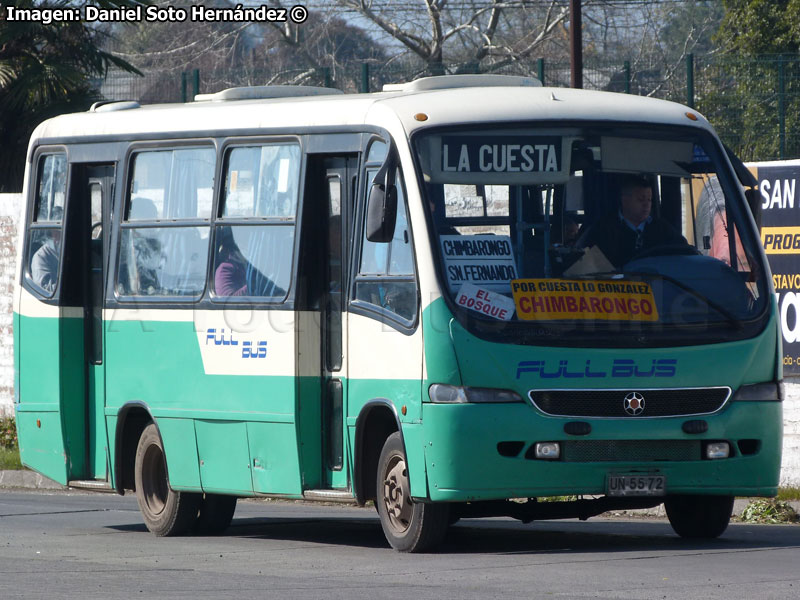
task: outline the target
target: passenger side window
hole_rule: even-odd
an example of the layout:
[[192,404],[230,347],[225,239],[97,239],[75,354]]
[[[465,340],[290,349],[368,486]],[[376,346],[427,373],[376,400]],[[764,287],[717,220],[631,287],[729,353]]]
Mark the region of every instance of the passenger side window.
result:
[[[377,243],[367,240],[362,227],[362,236],[359,269],[355,283],[355,301],[368,304],[397,316],[401,321],[412,322],[417,314],[417,288],[414,270],[413,251],[404,192],[401,184],[402,175],[399,169],[396,180],[398,202],[396,224],[392,241],[388,243]],[[371,184],[381,165],[368,165],[366,171],[366,193],[365,202],[368,197]],[[369,153],[369,161],[376,153],[379,157],[386,154],[377,152],[376,146],[385,146],[384,142],[374,142]]]
[[121,230],[120,258],[118,263],[117,292],[122,296],[147,297],[199,297],[205,288],[208,255],[209,231],[214,184],[215,150],[210,148],[187,148],[139,152],[133,155],[130,182]]
[[58,282],[59,261],[61,252],[62,228],[66,194],[67,174],[67,160],[64,154],[43,155],[38,162],[36,194],[32,219],[26,264],[26,278],[45,296],[53,296]]
[[291,281],[296,217],[300,179],[300,146],[295,143],[277,143],[253,146],[233,147],[226,153],[224,194],[215,227],[214,292],[217,298],[253,298],[281,301],[286,297]]

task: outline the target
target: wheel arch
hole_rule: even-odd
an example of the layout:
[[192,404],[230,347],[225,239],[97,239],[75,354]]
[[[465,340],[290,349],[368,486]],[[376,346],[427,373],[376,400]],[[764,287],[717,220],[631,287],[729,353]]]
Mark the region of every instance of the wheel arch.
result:
[[354,469],[353,486],[357,503],[363,506],[367,500],[375,500],[375,493],[377,482],[377,469],[381,451],[386,440],[392,433],[399,432],[405,453],[405,443],[402,426],[394,404],[386,398],[376,398],[367,402],[361,409],[357,418],[354,449]]
[[144,402],[136,400],[125,403],[118,411],[115,432],[114,471],[114,489],[119,495],[124,495],[126,489],[135,490],[134,468],[137,445],[142,433],[149,423],[154,423],[160,439],[161,435],[156,420],[153,416],[148,405]]

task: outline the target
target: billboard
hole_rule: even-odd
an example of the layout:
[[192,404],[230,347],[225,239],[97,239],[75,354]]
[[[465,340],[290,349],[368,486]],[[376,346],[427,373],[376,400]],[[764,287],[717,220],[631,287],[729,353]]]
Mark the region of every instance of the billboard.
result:
[[780,312],[783,346],[784,375],[790,377],[800,377],[800,204],[798,180],[800,176],[800,160],[752,163],[747,165],[757,178],[762,211],[761,238],[770,266]]

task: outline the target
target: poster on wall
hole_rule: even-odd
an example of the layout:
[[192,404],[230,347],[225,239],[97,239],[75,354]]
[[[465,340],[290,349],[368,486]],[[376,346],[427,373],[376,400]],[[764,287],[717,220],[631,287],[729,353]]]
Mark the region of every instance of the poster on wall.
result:
[[758,180],[762,211],[761,238],[769,262],[779,307],[783,344],[783,355],[784,375],[788,377],[800,377],[800,195],[800,185],[800,160],[756,163],[747,164]]

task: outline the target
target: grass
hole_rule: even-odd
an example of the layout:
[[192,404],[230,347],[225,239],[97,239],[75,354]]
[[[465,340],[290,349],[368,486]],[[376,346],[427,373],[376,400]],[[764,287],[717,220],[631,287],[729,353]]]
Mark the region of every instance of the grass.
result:
[[778,494],[776,499],[782,501],[795,501],[800,500],[800,487],[783,487],[778,489]]
[[787,501],[776,499],[759,498],[751,501],[749,503],[742,512],[739,518],[740,521],[748,523],[776,524],[781,523],[795,523],[800,522],[800,518],[793,508],[789,505]]
[[20,459],[18,448],[9,449],[0,447],[0,470],[18,470],[23,468]]

